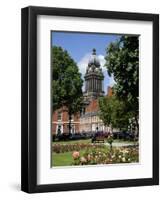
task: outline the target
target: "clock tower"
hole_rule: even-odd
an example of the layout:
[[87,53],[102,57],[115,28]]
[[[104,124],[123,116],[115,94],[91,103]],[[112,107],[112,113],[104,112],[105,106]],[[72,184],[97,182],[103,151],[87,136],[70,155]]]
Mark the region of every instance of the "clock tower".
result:
[[89,60],[88,65],[86,69],[86,73],[84,77],[85,81],[85,89],[84,93],[85,99],[91,101],[89,100],[96,99],[99,97],[104,95],[103,86],[103,84],[104,76],[102,72],[102,68],[100,67],[100,63],[98,58],[96,54],[96,49],[93,49],[92,54]]

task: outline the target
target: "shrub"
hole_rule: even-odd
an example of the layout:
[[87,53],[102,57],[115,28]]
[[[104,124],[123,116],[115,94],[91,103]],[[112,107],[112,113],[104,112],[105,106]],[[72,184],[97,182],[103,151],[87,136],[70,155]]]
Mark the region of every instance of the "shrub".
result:
[[54,144],[52,147],[52,151],[56,153],[61,153],[73,151],[79,151],[85,149],[91,149],[97,146],[100,148],[105,146],[103,145],[105,144],[88,144],[82,143],[78,143],[76,144]]
[[77,161],[75,159],[73,163],[75,165],[84,165],[101,164],[110,164],[121,163],[125,163],[138,162],[138,147],[126,147],[114,148],[111,150],[105,147],[101,148],[97,147],[96,148],[88,149],[83,153],[82,157],[79,157]]

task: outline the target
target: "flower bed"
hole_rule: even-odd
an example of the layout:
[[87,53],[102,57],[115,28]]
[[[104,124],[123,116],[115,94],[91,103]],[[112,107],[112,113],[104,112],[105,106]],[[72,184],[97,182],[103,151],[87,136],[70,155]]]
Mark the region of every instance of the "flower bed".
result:
[[79,151],[85,149],[91,149],[97,147],[102,148],[100,147],[104,147],[104,144],[93,144],[89,143],[91,144],[81,143],[77,143],[79,144],[54,144],[52,147],[52,151],[56,153],[61,153],[73,151]]
[[69,165],[86,165],[105,164],[126,163],[128,163],[139,162],[139,151],[138,146],[117,147],[112,147],[107,145],[101,144],[81,143],[76,144],[54,144],[52,147],[53,152],[59,154],[63,154],[67,152],[73,152],[69,155],[72,155],[73,162]]
[[138,162],[138,147],[126,147],[114,148],[111,150],[107,147],[99,148],[98,146],[97,148],[87,149],[85,151],[82,156],[81,154],[80,156],[80,152],[75,151],[72,155],[74,162],[73,160],[73,165],[86,165],[103,164],[110,164],[121,163],[125,163]]

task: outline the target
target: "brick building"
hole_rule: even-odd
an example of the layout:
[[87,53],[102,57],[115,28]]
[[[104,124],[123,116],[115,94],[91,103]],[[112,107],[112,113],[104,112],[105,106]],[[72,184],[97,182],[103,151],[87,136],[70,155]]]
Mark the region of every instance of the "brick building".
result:
[[[99,111],[98,98],[95,98],[90,101],[89,105],[86,106],[85,111],[80,117],[80,132],[94,132],[98,129],[100,131],[109,132],[111,131],[110,127],[108,127],[104,126],[103,122],[99,117]],[[107,96],[112,96],[112,88],[110,87],[108,87]]]
[[[69,117],[66,107],[64,107],[62,108],[57,110],[53,112],[52,119],[52,132],[53,134],[57,134],[58,130],[60,130],[62,134],[63,133],[68,133],[69,131]],[[72,115],[71,124],[71,132],[72,134],[75,133],[79,132],[80,114],[78,113],[74,115]]]

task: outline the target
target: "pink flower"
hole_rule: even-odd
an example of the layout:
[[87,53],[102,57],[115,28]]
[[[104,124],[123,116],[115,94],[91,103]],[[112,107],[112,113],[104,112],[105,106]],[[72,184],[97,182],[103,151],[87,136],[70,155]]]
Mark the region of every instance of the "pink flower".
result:
[[74,151],[72,154],[73,159],[78,159],[80,157],[80,153],[78,151]]

